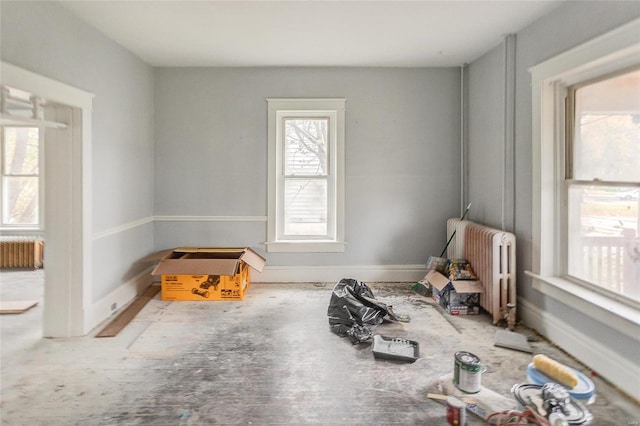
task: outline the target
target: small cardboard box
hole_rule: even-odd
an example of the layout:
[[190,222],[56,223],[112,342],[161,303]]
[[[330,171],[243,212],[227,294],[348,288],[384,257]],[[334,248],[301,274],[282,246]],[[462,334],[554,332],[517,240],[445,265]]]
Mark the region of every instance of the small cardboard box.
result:
[[264,258],[249,248],[206,248],[180,247],[164,253],[151,275],[161,275],[161,290],[162,300],[179,300],[202,301],[227,300],[243,300],[250,284],[250,267],[262,272],[266,262]]
[[450,281],[443,275],[436,270],[430,270],[424,278],[431,288],[431,295],[434,300],[438,303],[440,303],[441,298]]
[[448,278],[437,271],[433,270],[426,275],[425,280],[432,286],[432,295],[433,299],[446,309],[451,315],[466,315],[479,313],[479,296],[484,290],[482,284],[477,280],[460,280],[452,281]]

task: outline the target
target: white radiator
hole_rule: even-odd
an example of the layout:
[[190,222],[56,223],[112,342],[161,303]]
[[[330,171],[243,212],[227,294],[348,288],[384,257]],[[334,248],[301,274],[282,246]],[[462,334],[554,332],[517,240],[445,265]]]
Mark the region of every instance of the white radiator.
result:
[[516,268],[515,255],[516,243],[514,234],[489,227],[469,221],[464,221],[454,218],[447,221],[447,233],[449,237],[455,230],[455,234],[447,250],[447,258],[462,258],[468,260],[484,287],[484,291],[480,296],[480,306],[493,316],[493,325],[502,319],[506,319],[511,329],[515,323],[516,287]]
[[456,232],[447,248],[446,254],[447,258],[451,259],[456,258],[464,258],[464,237],[466,225],[472,222],[455,218],[447,220],[447,239]]

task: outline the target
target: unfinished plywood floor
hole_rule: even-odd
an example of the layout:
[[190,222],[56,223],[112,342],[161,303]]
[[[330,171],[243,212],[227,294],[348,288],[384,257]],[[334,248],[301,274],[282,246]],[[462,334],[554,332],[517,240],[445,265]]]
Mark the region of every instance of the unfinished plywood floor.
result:
[[[377,299],[393,306],[396,312],[411,315],[411,323],[384,323],[375,329],[378,334],[408,338],[420,342],[421,358],[412,364],[375,360],[368,345],[354,346],[330,332],[326,313],[333,283],[300,284],[253,284],[243,302],[162,302],[158,294],[116,338],[36,339],[3,352],[1,422],[7,425],[183,425],[235,424],[446,425],[444,405],[426,398],[427,392],[437,392],[438,379],[453,371],[453,353],[458,350],[472,351],[486,363],[488,369],[482,376],[483,385],[507,397],[513,384],[526,382],[526,367],[532,355],[493,346],[495,330],[486,314],[474,317],[444,317],[429,299],[412,292],[409,284],[370,283]],[[637,406],[596,377],[597,401],[589,407],[600,425],[635,425],[640,419]],[[536,352],[545,353],[586,372],[583,367],[543,340],[531,343]],[[483,423],[469,416],[469,425]],[[3,347],[6,332],[3,320]]]

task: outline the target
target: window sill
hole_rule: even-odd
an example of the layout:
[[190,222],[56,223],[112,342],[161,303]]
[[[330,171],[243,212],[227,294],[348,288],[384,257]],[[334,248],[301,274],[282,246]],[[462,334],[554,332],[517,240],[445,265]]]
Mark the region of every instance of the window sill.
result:
[[344,252],[346,243],[334,241],[298,241],[294,242],[266,242],[267,252],[278,252],[301,253],[312,253],[316,252],[321,253],[340,252]]
[[593,291],[587,289],[569,281],[558,277],[546,277],[540,276],[530,271],[525,271],[525,274],[533,278],[533,288],[554,299],[581,312],[586,315],[636,340],[640,341],[640,311],[637,309]]
[[13,227],[0,227],[0,232],[2,235],[6,235],[23,236],[21,235],[30,236],[44,236],[44,230],[34,227]]

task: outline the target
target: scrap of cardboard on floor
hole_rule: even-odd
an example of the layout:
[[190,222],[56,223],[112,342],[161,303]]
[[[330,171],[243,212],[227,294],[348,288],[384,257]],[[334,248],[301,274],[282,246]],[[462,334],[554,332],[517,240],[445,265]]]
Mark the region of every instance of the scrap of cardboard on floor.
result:
[[107,324],[95,337],[99,338],[104,337],[115,337],[142,309],[160,290],[160,287],[156,285],[151,285],[146,288],[144,292],[140,295],[123,311],[114,319]]
[[23,301],[0,301],[0,314],[20,314],[25,312],[38,304],[38,300],[25,300]]
[[521,334],[508,330],[497,330],[495,335],[495,339],[494,346],[502,347],[506,348],[520,351],[528,353],[532,353],[533,351],[530,345],[529,345],[527,337]]
[[[515,400],[505,397],[490,389],[480,385],[477,393],[473,394],[472,398],[475,400],[473,413],[482,418],[490,413],[508,410],[513,410],[517,409],[517,404]],[[449,373],[439,378],[437,385],[437,389],[441,394],[453,396],[459,399],[464,400],[468,395],[457,388],[453,382],[453,373]]]

